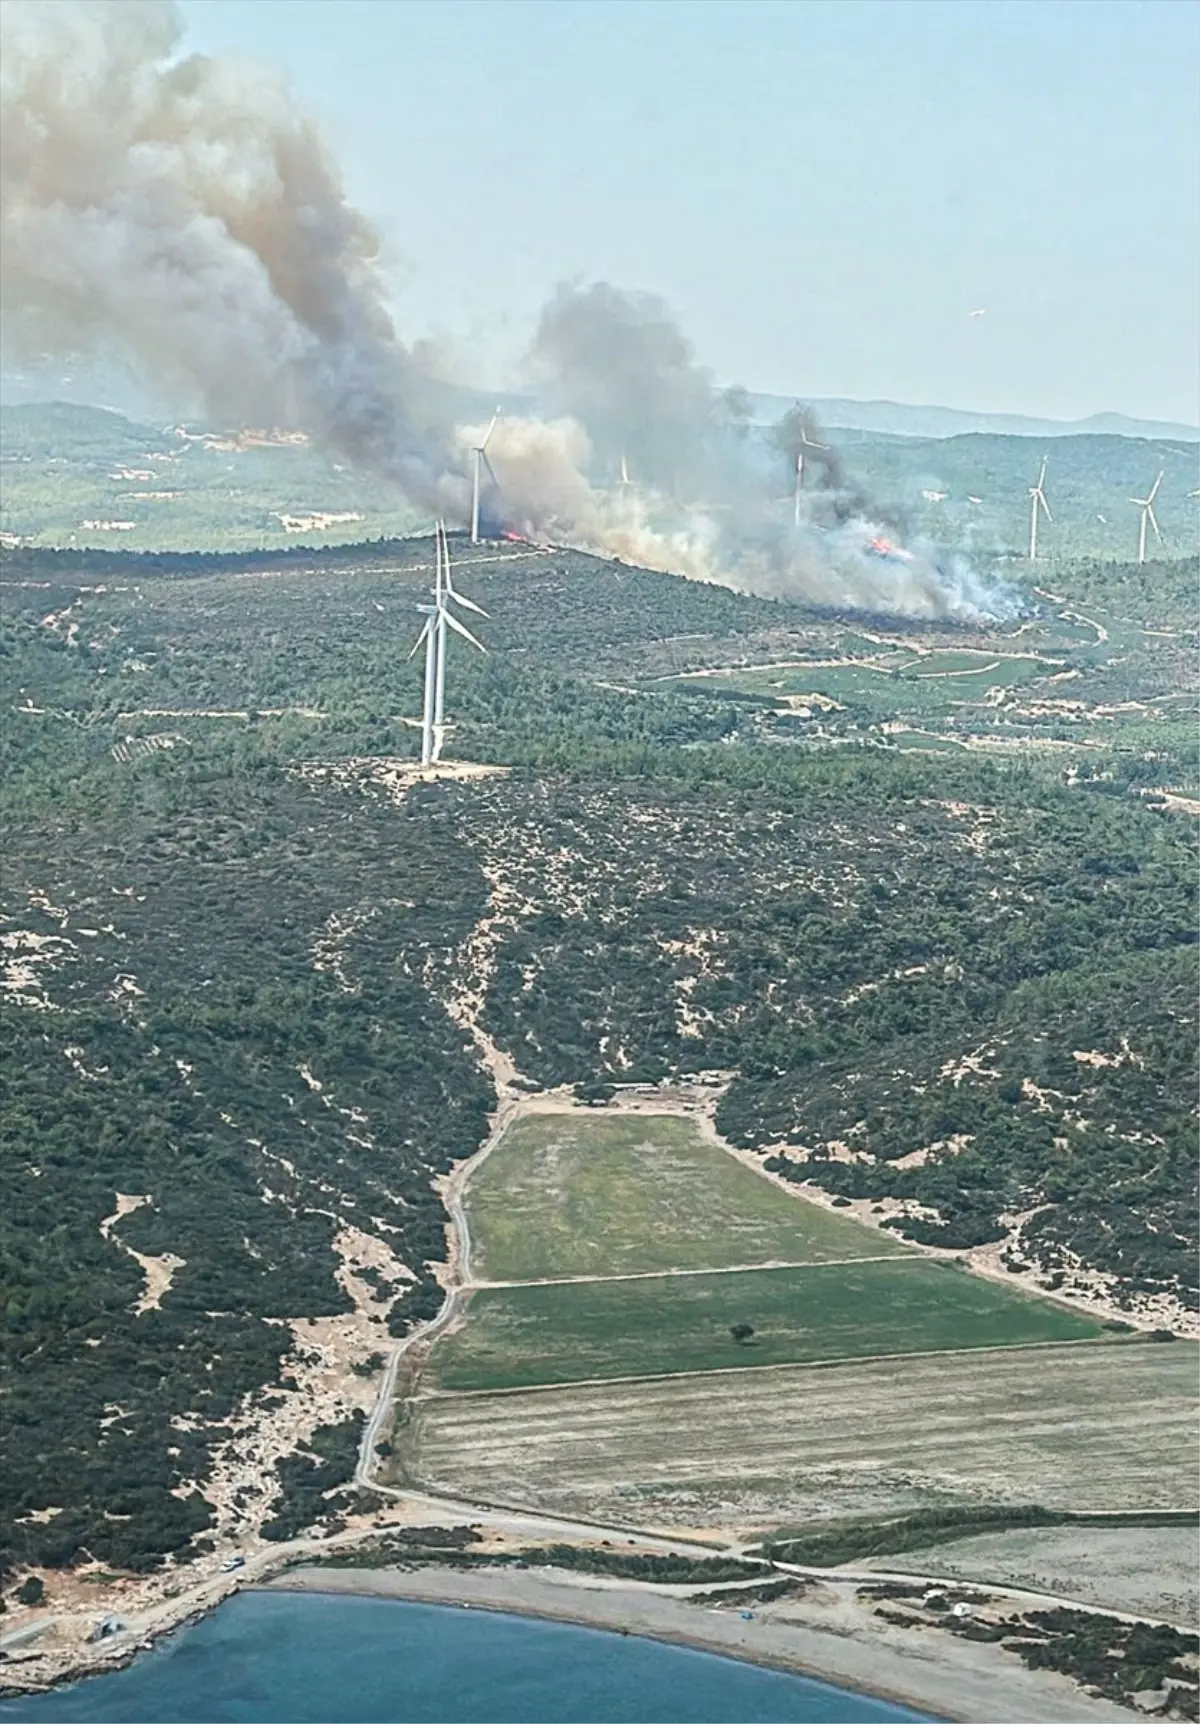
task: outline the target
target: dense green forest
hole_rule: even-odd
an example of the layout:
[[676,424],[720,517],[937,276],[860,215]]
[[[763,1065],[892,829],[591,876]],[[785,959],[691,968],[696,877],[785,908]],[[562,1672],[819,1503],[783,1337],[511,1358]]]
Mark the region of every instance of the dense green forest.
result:
[[[438,1308],[445,1217],[431,1181],[481,1142],[493,1096],[468,1034],[447,1008],[471,969],[466,941],[487,911],[495,941],[482,1021],[532,1084],[647,1082],[716,1067],[730,1074],[718,1121],[729,1137],[839,1196],[892,1202],[901,1233],[956,1248],[1004,1237],[1014,1215],[1026,1217],[1010,1251],[1052,1280],[1080,1261],[1114,1277],[1122,1298],[1160,1291],[1195,1299],[1195,852],[1188,817],[1141,793],[1195,776],[1178,733],[1195,709],[1186,667],[1196,565],[1066,567],[1055,592],[1105,611],[1106,642],[1048,612],[1047,680],[1071,668],[1084,712],[1064,742],[1060,709],[1011,715],[1001,751],[960,712],[958,752],[900,751],[878,698],[793,723],[777,697],[696,673],[866,653],[844,620],[569,553],[455,545],[460,585],[486,607],[487,658],[455,649],[447,685],[453,756],[508,767],[507,774],[386,794],[374,766],[416,754],[417,666],[408,662],[431,545],[415,542],[228,558],[7,551],[0,561],[5,1086],[0,1138],[5,1563],[98,1561],[141,1570],[202,1540],[213,1516],[202,1493],[220,1449],[294,1385],[304,1326],[351,1310],[339,1240],[348,1229],[380,1241],[405,1273],[367,1269],[383,1344]],[[358,1434],[349,1412],[279,1463],[271,1531],[285,1537],[337,1507]],[[994,646],[990,636],[888,622],[894,651]],[[156,1303],[135,1253],[173,1266]],[[894,709],[922,688],[897,676]]]

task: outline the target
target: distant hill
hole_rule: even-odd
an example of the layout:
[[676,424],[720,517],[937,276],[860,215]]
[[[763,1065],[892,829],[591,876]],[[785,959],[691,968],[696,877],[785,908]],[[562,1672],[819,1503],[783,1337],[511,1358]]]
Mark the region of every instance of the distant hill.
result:
[[[114,410],[59,401],[0,408],[3,485],[0,531],[35,544],[114,545],[133,550],[242,549],[293,543],[337,543],[412,533],[422,524],[419,514],[395,487],[340,463],[301,437],[209,432],[137,421]],[[956,550],[971,553],[1020,552],[1028,540],[1029,486],[1035,481],[1045,444],[1022,435],[976,432],[922,436],[829,426],[829,440],[841,448],[849,475],[873,498],[877,518]],[[1155,504],[1167,555],[1190,553],[1196,541],[1196,442],[1190,438],[1137,438],[1092,432],[1058,437],[1048,451],[1047,494],[1055,517],[1039,535],[1043,555],[1129,557],[1136,549],[1138,516],[1129,498],[1144,495],[1161,469],[1164,478]],[[495,398],[466,399],[458,410],[490,415]]]
[[765,394],[751,396],[756,419],[773,423],[799,399],[813,410],[827,427],[924,438],[943,438],[970,432],[1046,438],[1082,435],[1109,435],[1149,439],[1200,440],[1200,428],[1173,422],[1141,420],[1110,411],[1072,422],[1003,413],[986,413],[935,406],[925,406],[879,400],[858,401],[842,398],[808,398]]

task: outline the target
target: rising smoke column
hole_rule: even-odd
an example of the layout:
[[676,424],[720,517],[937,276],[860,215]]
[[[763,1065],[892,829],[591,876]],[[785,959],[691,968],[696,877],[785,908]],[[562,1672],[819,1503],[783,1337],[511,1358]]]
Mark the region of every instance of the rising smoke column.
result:
[[179,59],[182,21],[169,0],[5,1],[0,58],[0,285],[9,340],[35,348],[74,351],[117,344],[151,376],[197,399],[214,417],[245,422],[301,423],[352,458],[392,473],[414,497],[433,498],[443,465],[436,436],[421,429],[421,380],[385,309],[375,234],[345,198],[339,175],[315,128],[280,81],[231,61],[198,56]]
[[[468,517],[470,454],[484,427],[451,428],[439,414],[438,389],[397,335],[386,307],[375,233],[347,201],[338,170],[312,123],[280,80],[223,58],[180,57],[181,17],[169,0],[5,0],[0,17],[0,291],[8,339],[35,349],[120,348],[159,384],[185,392],[217,420],[301,425],[336,451],[398,483],[415,502],[460,523]],[[870,553],[882,517],[833,465],[815,473],[804,524],[795,531],[777,505],[782,481],[755,446],[744,391],[719,391],[661,300],[598,283],[559,288],[543,312],[529,360],[546,419],[502,419],[488,452],[501,481],[500,509],[509,525],[660,569],[776,595],[922,616],[977,615],[992,602],[951,568],[920,555],[883,559]],[[617,483],[624,457],[633,483]]]
[[[805,408],[794,409],[764,437],[748,427],[750,402],[743,389],[718,390],[662,300],[602,283],[561,285],[543,311],[529,356],[531,379],[541,402],[559,416],[552,423],[501,419],[489,449],[513,524],[648,566],[776,597],[925,618],[1007,614],[1014,600],[975,577],[963,560],[946,559],[927,546],[904,551],[889,542],[903,526],[846,475],[839,456]],[[793,487],[802,431],[808,441],[800,525],[793,523]]]

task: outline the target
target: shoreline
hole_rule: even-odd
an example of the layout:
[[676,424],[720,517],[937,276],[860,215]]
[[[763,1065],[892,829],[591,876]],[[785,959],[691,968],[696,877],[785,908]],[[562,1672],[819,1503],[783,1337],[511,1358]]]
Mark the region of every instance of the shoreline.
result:
[[289,1591],[330,1596],[361,1596],[469,1609],[559,1623],[670,1644],[806,1678],[866,1697],[909,1708],[952,1724],[1128,1724],[1128,1710],[1086,1694],[1068,1677],[1032,1669],[995,1647],[959,1640],[938,1628],[905,1631],[888,1626],[854,1598],[855,1584],[832,1575],[798,1597],[753,1606],[749,1621],[736,1608],[692,1603],[696,1584],[665,1585],[548,1569],[465,1570],[453,1568],[326,1568],[299,1565],[254,1590]]

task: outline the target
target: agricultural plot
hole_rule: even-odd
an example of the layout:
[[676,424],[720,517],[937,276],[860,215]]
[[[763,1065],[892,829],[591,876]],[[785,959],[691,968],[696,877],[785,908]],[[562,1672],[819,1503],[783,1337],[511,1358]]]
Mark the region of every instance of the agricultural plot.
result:
[[701,1135],[693,1121],[666,1115],[594,1117],[565,1114],[528,1116],[516,1122],[472,1178],[466,1198],[474,1278],[483,1281],[518,1281],[786,1263],[798,1264],[905,1253],[906,1246],[795,1196],[760,1176]]
[[[483,1390],[661,1374],[703,1372],[877,1356],[1097,1339],[1105,1333],[1097,1320],[962,1272],[952,1265],[915,1257],[788,1269],[739,1271],[478,1289],[471,1297],[464,1325],[441,1339],[431,1355],[431,1382],[444,1390]],[[753,1332],[738,1339],[732,1331],[742,1324]]]
[[804,1367],[491,1395],[437,1396],[412,1403],[403,1435],[400,1471],[448,1493],[537,1506],[547,1511],[630,1523],[758,1528],[951,1503],[1033,1503],[1068,1510],[1194,1509],[1198,1503],[1195,1458],[1196,1347],[1135,1344],[964,1352],[853,1364],[834,1369]]

